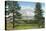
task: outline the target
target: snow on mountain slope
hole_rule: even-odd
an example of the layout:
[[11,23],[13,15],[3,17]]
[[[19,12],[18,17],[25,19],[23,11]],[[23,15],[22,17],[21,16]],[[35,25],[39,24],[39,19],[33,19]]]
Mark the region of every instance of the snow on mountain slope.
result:
[[17,11],[21,13],[23,18],[26,19],[30,19],[31,18],[32,19],[34,15],[34,10],[31,8],[25,8],[23,9],[19,10],[21,11]]

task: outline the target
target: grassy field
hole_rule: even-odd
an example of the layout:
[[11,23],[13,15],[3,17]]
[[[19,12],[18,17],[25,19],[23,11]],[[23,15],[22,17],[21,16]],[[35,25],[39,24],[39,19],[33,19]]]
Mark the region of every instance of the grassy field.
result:
[[[39,28],[37,24],[21,24],[19,25],[15,25],[15,28],[14,29],[19,30],[22,29],[20,30],[25,29],[34,29]],[[9,30],[13,29],[13,24],[9,23],[8,25],[7,23],[7,29]]]
[[17,26],[16,25],[16,29],[29,29],[38,28],[38,26],[37,25],[29,24],[26,24]]

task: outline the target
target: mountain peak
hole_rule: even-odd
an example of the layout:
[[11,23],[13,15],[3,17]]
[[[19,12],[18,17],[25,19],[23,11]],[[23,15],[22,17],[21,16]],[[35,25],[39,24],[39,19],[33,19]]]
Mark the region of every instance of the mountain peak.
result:
[[22,9],[19,11],[22,15],[23,16],[34,16],[34,10],[33,10],[29,8],[24,8],[26,9]]

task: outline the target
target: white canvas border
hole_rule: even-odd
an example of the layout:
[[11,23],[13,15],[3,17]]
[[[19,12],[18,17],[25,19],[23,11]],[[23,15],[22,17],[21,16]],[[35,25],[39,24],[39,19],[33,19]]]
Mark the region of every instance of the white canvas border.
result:
[[[5,31],[5,0],[0,0],[0,31]],[[16,1],[28,1],[28,2],[42,2],[42,3],[46,3],[46,0],[16,0]],[[27,30],[14,30],[14,31],[45,31],[46,28],[45,29],[27,29]],[[45,24],[46,24],[46,6],[45,6]],[[12,1],[15,1],[15,0],[12,0]],[[46,4],[45,4],[46,5]],[[46,26],[45,26],[46,27]],[[13,30],[12,31],[13,31]]]

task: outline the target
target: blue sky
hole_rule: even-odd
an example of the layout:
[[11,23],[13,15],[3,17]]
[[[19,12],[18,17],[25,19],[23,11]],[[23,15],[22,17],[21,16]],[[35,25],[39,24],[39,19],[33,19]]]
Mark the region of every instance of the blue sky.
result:
[[[27,15],[27,16],[34,16],[34,12],[33,12],[35,9],[36,2],[25,2],[25,1],[20,1],[18,2],[21,7],[21,10],[20,11],[23,15]],[[41,7],[45,11],[44,8],[45,8],[45,4],[44,3],[41,3]],[[32,11],[33,13],[31,13]],[[28,9],[30,9],[28,10]],[[23,9],[24,9],[24,10]],[[23,11],[22,11],[23,10]],[[44,16],[44,15],[43,15]]]
[[[30,7],[34,9],[36,4],[36,2],[31,2],[19,1],[19,5],[22,7],[27,8],[25,7]],[[44,9],[45,5],[44,3],[41,3],[42,9]]]

